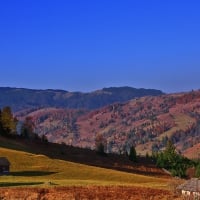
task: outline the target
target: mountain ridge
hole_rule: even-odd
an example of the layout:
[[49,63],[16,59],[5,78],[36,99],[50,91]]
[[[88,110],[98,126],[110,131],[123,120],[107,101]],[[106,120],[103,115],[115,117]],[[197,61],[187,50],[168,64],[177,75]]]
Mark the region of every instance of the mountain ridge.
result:
[[53,107],[79,109],[86,109],[91,110],[95,109],[111,104],[115,102],[123,102],[131,99],[140,97],[145,96],[155,96],[164,94],[162,91],[154,89],[146,89],[142,88],[138,89],[126,86],[122,87],[113,87],[105,88],[91,92],[87,93],[79,92],[71,92],[63,90],[57,90],[50,89],[42,90],[38,89],[36,90],[32,89],[20,88],[4,87],[0,87],[0,108],[7,106],[10,106],[14,112],[19,111],[25,109],[43,107]]

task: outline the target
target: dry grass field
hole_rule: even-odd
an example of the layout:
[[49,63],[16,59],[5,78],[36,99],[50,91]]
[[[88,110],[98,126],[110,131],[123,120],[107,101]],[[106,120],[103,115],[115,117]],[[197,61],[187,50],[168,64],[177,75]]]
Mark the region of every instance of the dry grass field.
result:
[[[118,168],[114,165],[120,165],[120,159],[116,157],[113,161],[108,162],[109,157],[95,157],[96,154],[89,151],[88,155],[84,155],[76,150],[76,158],[73,162],[71,157],[67,154],[58,158],[46,155],[25,151],[31,144],[18,144],[18,141],[7,140],[9,148],[5,148],[5,144],[6,140],[1,140],[4,147],[0,147],[0,155],[8,158],[11,163],[10,175],[4,176],[0,176],[0,199],[19,199],[25,199],[30,200],[41,199],[45,200],[62,199],[112,199],[174,199],[178,197],[174,195],[174,190],[176,184],[174,179],[162,173],[159,169],[141,164],[128,163],[120,168]],[[43,147],[52,152],[51,145]],[[89,155],[90,160],[83,162]],[[92,166],[92,161],[93,159],[96,166]],[[14,150],[15,147],[18,146],[18,150]],[[73,154],[72,149],[69,154]],[[117,158],[119,163],[116,164]],[[39,144],[37,148],[41,148]],[[75,160],[81,158],[80,160]]]
[[0,176],[0,186],[18,186],[16,185],[26,186],[26,184],[31,185],[35,185],[46,186],[49,181],[53,184],[61,186],[78,185],[132,185],[136,186],[140,185],[155,188],[165,188],[170,180],[169,178],[162,178],[129,173],[108,169],[86,165],[67,161],[58,159],[53,159],[43,155],[28,153],[22,151],[12,150],[4,148],[0,148],[0,155],[6,157],[10,160],[11,164],[11,172],[9,176]]
[[26,199],[27,200],[66,200],[180,200],[181,198],[169,191],[160,189],[145,188],[128,186],[89,186],[83,187],[73,186],[71,187],[65,187],[43,188],[23,188],[17,189],[19,188],[0,188],[0,198],[8,200],[14,200],[12,199],[22,200]]

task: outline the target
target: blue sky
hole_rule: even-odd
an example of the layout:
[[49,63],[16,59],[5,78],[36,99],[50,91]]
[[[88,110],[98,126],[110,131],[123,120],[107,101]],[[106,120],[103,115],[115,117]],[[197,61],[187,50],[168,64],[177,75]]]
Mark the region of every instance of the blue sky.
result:
[[105,87],[114,86],[130,86],[140,88],[151,88],[160,89],[166,92],[173,92],[186,91],[200,88],[200,1],[194,0],[91,0],[0,0],[0,69],[1,71],[0,86],[4,86],[47,89],[45,88],[60,89],[64,89],[70,91],[91,91]]

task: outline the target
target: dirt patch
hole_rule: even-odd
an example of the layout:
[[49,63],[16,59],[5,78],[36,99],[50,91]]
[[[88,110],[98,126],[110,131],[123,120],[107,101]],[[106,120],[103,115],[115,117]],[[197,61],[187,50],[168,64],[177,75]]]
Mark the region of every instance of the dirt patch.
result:
[[0,188],[0,199],[5,200],[62,200],[116,200],[120,199],[123,200],[171,200],[173,199],[180,200],[181,198],[169,191],[159,189],[155,189],[138,187],[116,186],[89,186],[87,187],[65,187],[43,188]]

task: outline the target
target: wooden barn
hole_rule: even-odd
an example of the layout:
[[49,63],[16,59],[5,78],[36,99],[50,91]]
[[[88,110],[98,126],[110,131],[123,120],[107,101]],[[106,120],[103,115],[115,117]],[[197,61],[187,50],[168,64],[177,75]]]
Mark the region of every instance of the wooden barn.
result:
[[181,193],[184,197],[184,199],[190,199],[188,200],[192,199],[191,200],[195,199],[196,200],[200,200],[200,180],[197,178],[193,178],[187,181],[183,184],[179,186],[178,187],[177,189],[181,191]]
[[6,157],[0,157],[0,175],[10,174],[9,173],[10,169],[10,163]]

